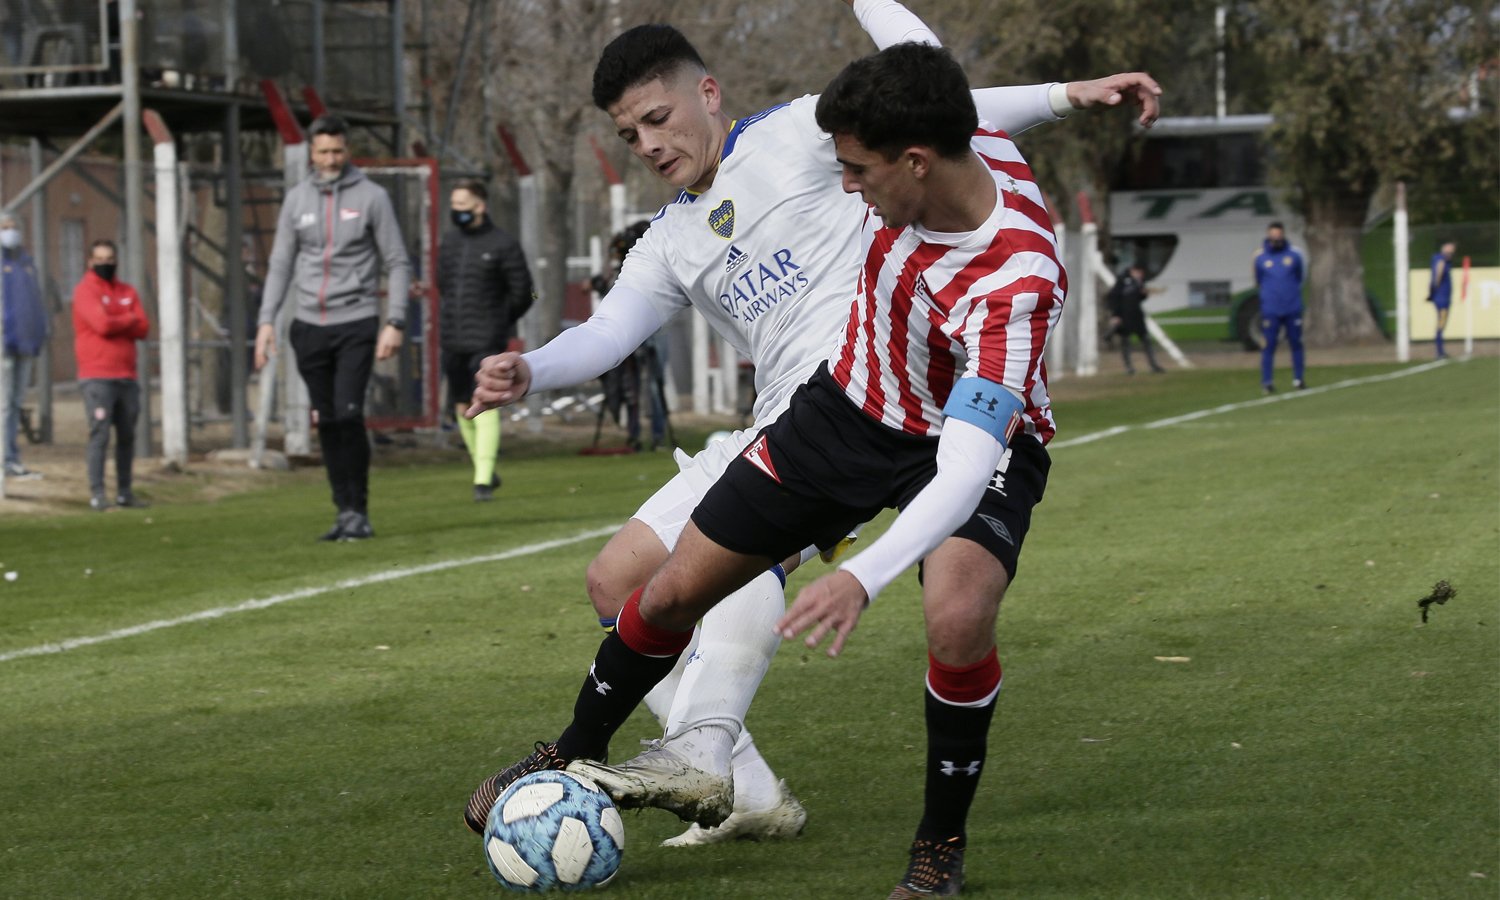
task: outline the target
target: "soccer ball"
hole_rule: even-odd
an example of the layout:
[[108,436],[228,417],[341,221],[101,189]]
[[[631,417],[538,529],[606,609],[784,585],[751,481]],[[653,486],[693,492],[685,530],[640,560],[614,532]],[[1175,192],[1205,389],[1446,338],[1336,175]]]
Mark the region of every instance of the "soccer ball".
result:
[[556,888],[569,891],[600,886],[610,881],[618,871],[625,843],[621,816],[606,793],[589,780],[557,770],[543,770],[520,778],[500,796],[489,816],[483,838],[487,864],[500,885],[512,891],[538,894]]

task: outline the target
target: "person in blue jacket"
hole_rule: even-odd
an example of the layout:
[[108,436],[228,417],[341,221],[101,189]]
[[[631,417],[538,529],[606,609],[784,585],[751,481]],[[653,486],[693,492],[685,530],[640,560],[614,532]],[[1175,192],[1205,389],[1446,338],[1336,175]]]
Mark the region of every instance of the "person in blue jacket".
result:
[[1456,244],[1451,241],[1444,241],[1432,258],[1430,266],[1431,278],[1428,301],[1434,305],[1436,314],[1435,343],[1436,358],[1441,359],[1447,358],[1444,346],[1444,332],[1452,300],[1451,262],[1456,251]]
[[1299,390],[1305,388],[1302,331],[1303,300],[1302,291],[1305,269],[1302,255],[1287,243],[1283,223],[1273,222],[1268,226],[1261,253],[1254,259],[1254,276],[1259,292],[1261,322],[1264,340],[1261,363],[1261,379],[1264,393],[1274,393],[1273,366],[1279,334],[1284,329],[1292,355],[1294,387]]
[[47,339],[48,325],[45,306],[32,256],[24,249],[20,222],[13,215],[0,216],[0,268],[3,272],[4,320],[3,362],[8,400],[4,425],[6,477],[24,480],[42,478],[41,474],[28,469],[22,464],[17,440],[22,402],[30,382],[33,365]]

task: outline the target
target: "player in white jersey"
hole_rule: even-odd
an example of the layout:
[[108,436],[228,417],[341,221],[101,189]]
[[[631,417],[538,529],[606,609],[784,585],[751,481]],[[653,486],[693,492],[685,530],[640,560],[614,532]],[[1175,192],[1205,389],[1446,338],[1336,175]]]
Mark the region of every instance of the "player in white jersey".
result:
[[[732,123],[718,111],[717,85],[696,62],[686,80],[659,65],[676,32],[657,28],[635,30],[623,46],[633,57],[613,62],[625,72],[598,103],[609,108],[626,141],[660,176],[685,190],[659,217],[633,250],[614,288],[592,320],[525,358],[501,357],[491,366],[517,382],[491,399],[504,402],[536,390],[576,383],[612,366],[675,312],[691,303],[757,365],[757,427],[771,421],[829,351],[847,312],[847,292],[858,271],[856,227],[864,205],[839,190],[831,145],[813,121],[811,97]],[[782,613],[781,582],[768,572],[704,623],[704,640],[667,719],[668,737],[680,738],[685,730],[710,735],[711,753],[734,754],[737,813],[791,809],[787,817],[764,824],[772,835],[801,827],[801,811],[775,780],[743,730],[743,714],[777,644],[769,625]],[[589,567],[589,591],[603,620],[611,617],[665,557],[693,506],[751,434],[749,430],[685,463],[683,472],[648,501]],[[977,98],[1015,130],[1058,115],[1049,93],[1084,106],[1136,91],[1149,98],[1154,82],[1132,75],[1070,85],[980,91]],[[897,3],[861,1],[855,8],[880,45],[893,26],[905,37],[921,25]],[[505,780],[497,775],[477,791],[465,818],[476,830]],[[610,50],[599,69],[610,83]],[[662,71],[640,74],[643,58]]]

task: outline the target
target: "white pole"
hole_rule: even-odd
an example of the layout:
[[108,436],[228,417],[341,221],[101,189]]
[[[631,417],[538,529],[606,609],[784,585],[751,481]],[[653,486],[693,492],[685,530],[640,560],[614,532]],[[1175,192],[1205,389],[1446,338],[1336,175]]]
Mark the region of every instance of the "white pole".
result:
[[[533,275],[534,283],[540,287],[547,261],[540,256],[540,188],[536,176],[528,169],[518,177],[517,182],[520,203],[519,216],[520,238],[524,254],[534,269]],[[538,314],[522,317],[521,331],[528,352],[542,346],[541,318]],[[525,398],[524,403],[527,414],[527,430],[532,433],[540,433],[543,429],[541,396],[533,393]],[[544,303],[548,299],[541,296],[540,301]]]
[[691,356],[693,387],[692,392],[694,413],[701,415],[711,411],[710,402],[709,331],[707,323],[703,316],[695,313],[692,318],[691,343]]
[[1409,292],[1410,272],[1408,216],[1406,198],[1406,187],[1403,181],[1396,184],[1396,202],[1393,226],[1393,245],[1395,265],[1396,327],[1397,331],[1396,344],[1397,361],[1404,363],[1410,361],[1410,303]]
[[185,333],[181,243],[177,240],[179,211],[176,146],[165,125],[155,113],[146,111],[147,127],[154,141],[154,154],[156,201],[157,299],[158,303],[162,404],[162,449],[164,460],[186,465],[188,452]]
[[1463,260],[1463,272],[1460,292],[1460,300],[1465,306],[1465,320],[1466,326],[1464,359],[1473,357],[1474,328],[1473,317],[1473,309],[1475,304],[1468,300],[1468,283],[1470,271],[1470,258],[1466,256]]
[[[5,304],[3,283],[4,279],[0,276],[0,423],[8,422],[9,404],[8,366],[4,364],[3,354],[4,340],[4,319],[3,312]],[[7,449],[4,440],[0,440],[0,499],[6,498],[5,485],[5,466],[8,461],[6,457]],[[0,202],[4,197],[3,177],[4,167],[3,149],[0,149]]]
[[[1049,378],[1054,379],[1061,378],[1065,372],[1067,336],[1066,319],[1060,321],[1050,337],[1048,344],[1044,352],[1044,358],[1047,364]],[[1066,225],[1059,219],[1054,228],[1058,249],[1058,257],[1066,266],[1067,254]]]
[[[1083,267],[1079,296],[1078,351],[1075,371],[1078,376],[1092,376],[1098,373],[1097,281],[1093,265],[1086,263]],[[1085,221],[1081,228],[1081,257],[1091,262],[1096,253],[1098,225],[1092,221]]]
[[739,357],[738,353],[728,340],[721,337],[719,341],[720,386],[719,395],[721,406],[720,413],[733,414],[737,412],[738,400],[738,371]]
[[1225,42],[1226,22],[1226,8],[1221,5],[1216,8],[1215,17],[1216,48],[1215,55],[1215,117],[1222,121],[1226,116],[1227,111],[1225,70],[1226,58]]
[[627,203],[626,188],[623,182],[609,185],[610,218],[611,224],[611,235],[618,234],[627,226]]

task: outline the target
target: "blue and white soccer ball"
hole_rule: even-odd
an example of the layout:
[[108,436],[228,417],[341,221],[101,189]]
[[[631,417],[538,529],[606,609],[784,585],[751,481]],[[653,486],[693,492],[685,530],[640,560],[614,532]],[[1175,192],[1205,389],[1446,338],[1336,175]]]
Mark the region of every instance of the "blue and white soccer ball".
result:
[[625,844],[621,816],[606,793],[590,780],[556,770],[544,770],[519,778],[499,798],[489,816],[483,838],[487,864],[500,885],[512,891],[538,894],[554,889],[572,891],[605,885],[617,873]]

